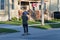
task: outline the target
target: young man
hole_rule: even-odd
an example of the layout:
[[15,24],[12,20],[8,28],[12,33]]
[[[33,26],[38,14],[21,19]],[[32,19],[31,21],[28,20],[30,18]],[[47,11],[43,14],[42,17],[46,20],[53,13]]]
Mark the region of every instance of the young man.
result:
[[22,21],[24,32],[23,36],[24,35],[27,35],[28,33],[28,16],[26,15],[30,14],[26,11],[25,10],[22,14]]

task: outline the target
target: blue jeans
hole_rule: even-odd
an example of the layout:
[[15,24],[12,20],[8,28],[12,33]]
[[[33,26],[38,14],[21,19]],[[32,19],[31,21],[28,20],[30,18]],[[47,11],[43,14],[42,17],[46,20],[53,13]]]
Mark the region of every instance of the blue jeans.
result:
[[23,24],[24,33],[28,33],[28,24]]

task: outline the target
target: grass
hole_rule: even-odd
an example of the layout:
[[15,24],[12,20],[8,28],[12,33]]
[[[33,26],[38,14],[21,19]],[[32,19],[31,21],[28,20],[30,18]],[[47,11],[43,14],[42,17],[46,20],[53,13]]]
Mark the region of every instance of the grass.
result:
[[52,28],[60,28],[60,23],[58,24],[50,24],[49,26]]
[[52,28],[48,25],[43,25],[45,26],[39,25],[37,26],[29,26],[31,27],[43,29],[49,29]]
[[51,21],[56,22],[60,22],[60,19],[54,19]]
[[[22,21],[0,21],[0,24],[6,24],[17,25],[22,25]],[[40,24],[40,22],[38,22],[28,21],[28,24]]]
[[22,23],[18,21],[0,21],[0,24],[6,24],[17,25],[21,25]]
[[50,20],[46,20],[43,22],[48,23],[56,23],[56,21]]
[[41,24],[41,22],[35,21],[36,22],[32,21],[28,21],[28,24]]
[[[0,24],[5,24],[18,25],[22,25],[22,19],[20,18],[18,22],[16,18],[12,18],[12,20],[10,21],[0,21]],[[39,25],[37,26],[32,26],[32,27],[44,29],[55,28],[60,28],[60,24],[47,24],[43,26]],[[60,19],[55,19],[51,20],[47,21],[49,20],[45,20],[45,23],[55,23],[60,22]],[[41,24],[41,20],[36,20],[35,22],[33,21],[28,21],[28,24],[31,24],[29,25],[34,24]]]
[[44,26],[40,25],[36,26],[29,26],[31,27],[43,29],[47,29],[56,28],[60,28],[60,23],[58,24],[45,24]]
[[[30,26],[33,27],[43,29],[47,29],[56,28],[60,28],[60,23],[58,24],[45,24],[44,26],[40,25],[36,26]],[[55,19],[51,20],[47,21],[49,20],[45,20],[45,23],[55,23],[60,22],[60,19]]]
[[20,32],[15,30],[5,28],[0,28],[0,33],[9,33]]
[[[15,17],[10,20],[12,21],[0,21],[0,24],[6,24],[17,25],[21,25],[22,23],[22,18],[18,19],[20,20],[18,22],[16,17]],[[59,20],[57,19],[53,19],[55,20],[48,20],[50,21],[46,20],[45,19],[45,23],[53,23],[60,22],[60,18]],[[28,19],[28,24],[41,24],[41,20],[29,21]]]

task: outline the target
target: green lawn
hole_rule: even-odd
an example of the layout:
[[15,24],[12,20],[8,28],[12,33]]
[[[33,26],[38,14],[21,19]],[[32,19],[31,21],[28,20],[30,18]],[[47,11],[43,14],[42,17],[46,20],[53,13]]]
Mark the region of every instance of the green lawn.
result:
[[[22,25],[22,21],[0,21],[0,24],[6,24],[17,25]],[[40,22],[38,22],[28,21],[28,24],[40,24]]]
[[[0,24],[6,24],[17,25],[22,25],[22,21],[16,21],[18,20],[14,21],[0,21]],[[28,21],[28,24],[41,24],[41,21]],[[45,20],[45,23],[56,23],[56,22],[52,20],[53,21],[49,21]]]
[[[15,17],[10,20],[12,21],[0,21],[0,24],[6,24],[17,25],[21,25],[22,23],[22,19],[20,18],[18,22],[16,17]],[[50,21],[46,20],[45,19],[45,23],[53,23],[60,22],[60,19],[55,19],[53,20],[48,20]],[[41,24],[41,20],[29,21],[28,19],[28,24]]]
[[0,33],[11,33],[18,32],[20,31],[10,29],[4,28],[0,28]]
[[60,22],[60,19],[54,19],[51,21],[56,22]]
[[58,24],[45,24],[44,26],[40,25],[36,26],[31,26],[31,27],[43,29],[47,29],[56,28],[60,28],[60,23]]
[[[22,19],[20,18],[18,22],[16,18],[12,18],[12,20],[10,21],[0,21],[0,24],[5,24],[18,25],[22,25]],[[60,28],[60,24],[47,24],[43,26],[40,25],[36,26],[31,26],[34,27],[44,29],[56,28]],[[49,20],[45,20],[45,23],[55,23],[60,22],[60,19],[55,19],[51,20],[47,21]],[[28,21],[28,23],[29,25],[34,24],[41,24],[41,20],[37,20],[35,21]]]
[[49,29],[52,28],[48,25],[40,26],[42,25],[38,25],[36,26],[29,26],[31,27],[43,29]]
[[[44,26],[40,25],[36,26],[30,26],[32,27],[44,29],[48,29],[55,28],[60,28],[60,23],[58,24],[45,24]],[[45,20],[45,23],[55,23],[60,22],[60,19],[55,19],[51,20],[47,21],[49,20]]]
[[20,25],[23,24],[19,21],[0,21],[0,24],[7,24],[16,25]]

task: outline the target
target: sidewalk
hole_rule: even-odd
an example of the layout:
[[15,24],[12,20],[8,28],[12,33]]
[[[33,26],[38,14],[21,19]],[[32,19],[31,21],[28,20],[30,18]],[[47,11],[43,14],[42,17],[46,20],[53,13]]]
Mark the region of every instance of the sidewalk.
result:
[[31,35],[22,36],[23,32],[23,30],[22,26],[17,26],[4,24],[0,24],[0,28],[6,28],[13,29],[21,31],[21,32],[12,33],[0,35],[0,40],[60,40],[60,28],[59,28],[55,29],[57,28],[47,30],[34,28],[29,27],[29,32]]

